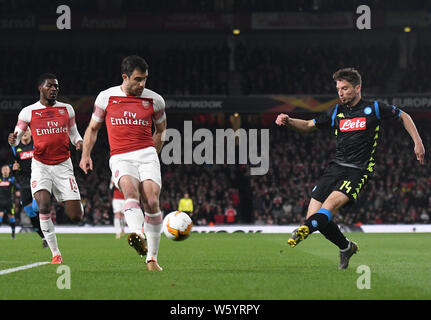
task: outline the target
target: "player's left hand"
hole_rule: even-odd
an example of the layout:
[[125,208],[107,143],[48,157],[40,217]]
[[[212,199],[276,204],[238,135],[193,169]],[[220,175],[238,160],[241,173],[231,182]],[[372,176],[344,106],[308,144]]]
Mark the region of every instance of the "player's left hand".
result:
[[419,144],[415,144],[414,152],[415,152],[417,159],[421,165],[425,164],[425,158],[424,160],[425,155],[425,151],[424,147],[422,143],[417,143]]
[[16,132],[12,133],[10,133],[8,137],[8,142],[11,146],[15,144],[16,142],[17,137],[18,133]]
[[82,139],[80,142],[79,140],[76,144],[76,150],[78,151],[82,150],[82,143],[83,145]]

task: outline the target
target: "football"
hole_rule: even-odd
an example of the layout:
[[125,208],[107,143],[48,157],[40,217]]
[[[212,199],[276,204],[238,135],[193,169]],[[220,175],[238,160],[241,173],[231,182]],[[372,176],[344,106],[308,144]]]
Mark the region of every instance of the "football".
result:
[[173,211],[165,216],[163,223],[163,231],[166,237],[172,240],[177,241],[181,241],[187,239],[190,235],[193,224],[191,219],[187,213],[179,211]]

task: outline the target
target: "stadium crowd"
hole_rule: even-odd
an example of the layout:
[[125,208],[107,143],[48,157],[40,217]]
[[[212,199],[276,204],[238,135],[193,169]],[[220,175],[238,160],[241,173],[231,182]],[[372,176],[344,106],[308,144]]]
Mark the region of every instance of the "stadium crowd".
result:
[[[195,225],[210,225],[227,223],[226,216],[227,209],[233,209],[238,213],[234,218],[234,223],[251,223],[257,225],[283,225],[298,224],[304,219],[309,201],[309,194],[331,159],[335,146],[335,140],[332,133],[316,131],[305,135],[270,125],[270,164],[268,174],[261,176],[250,176],[244,173],[245,166],[233,165],[178,165],[174,164],[166,165],[161,162],[163,186],[160,201],[162,211],[166,214],[177,209],[179,200],[185,193],[189,193],[194,203],[194,210],[191,215]],[[410,138],[400,124],[391,122],[383,126],[382,135],[377,153],[375,177],[365,187],[356,203],[347,208],[343,208],[335,218],[337,222],[348,225],[361,224],[398,223],[429,223],[431,214],[431,177],[428,166],[419,166],[413,152],[413,146]],[[80,153],[72,150],[72,160],[75,166],[75,173],[85,209],[85,225],[112,225],[113,217],[111,202],[113,193],[109,188],[110,181],[109,158],[106,131],[102,130],[93,153],[94,170],[86,176],[79,168]],[[415,118],[426,149],[431,146],[431,132],[427,129],[427,119]],[[221,121],[214,121],[214,117],[206,117],[213,120],[194,123],[194,130],[200,126],[211,129],[230,127],[228,123]],[[52,213],[56,212],[57,223],[70,223],[60,204],[56,203],[52,205]],[[243,122],[243,127],[264,128],[268,125],[258,122],[262,115],[250,115],[251,123]],[[243,204],[250,198],[250,209]],[[171,127],[180,124],[170,120]],[[80,132],[86,129],[82,123]],[[243,187],[249,183],[249,189]]]
[[[107,83],[115,84],[120,82],[121,78],[119,67],[120,61],[129,54],[140,53],[149,63],[150,76],[148,82],[148,87],[165,95],[228,94],[228,48],[224,45],[184,49],[186,48],[173,47],[165,49],[151,49],[144,45],[130,48],[116,46],[105,48],[71,48],[66,50],[59,48],[38,48],[38,55],[33,54],[31,48],[8,48],[4,53],[5,57],[0,60],[0,71],[4,74],[14,73],[18,70],[28,70],[28,76],[23,78],[15,77],[0,79],[0,95],[33,95],[36,91],[35,80],[41,73],[46,72],[46,60],[50,62],[50,71],[59,77],[62,94],[67,96],[76,95],[93,95],[105,89]],[[85,79],[85,81],[74,81],[77,79]]]
[[[178,209],[179,199],[188,191],[194,203],[193,221],[197,225],[220,224],[226,222],[226,211],[231,205],[238,213],[235,222],[271,225],[298,224],[304,219],[308,205],[310,192],[330,160],[335,149],[335,141],[332,132],[314,132],[306,135],[275,127],[270,127],[270,165],[268,173],[262,176],[247,176],[251,188],[252,212],[244,212],[241,201],[245,196],[242,187],[242,168],[236,165],[162,165],[163,188],[160,199],[161,207],[165,214]],[[429,223],[431,214],[431,180],[428,166],[419,166],[414,155],[411,139],[399,123],[388,123],[383,128],[377,154],[375,178],[367,184],[356,203],[340,211],[336,221],[347,225],[360,224],[399,223]],[[78,173],[77,177],[86,206],[86,213],[89,223],[98,224],[106,224],[109,220],[102,218],[111,214],[109,184],[109,170],[107,166],[108,158],[105,149],[107,145],[101,144],[98,151],[93,153],[99,158],[94,161],[101,164],[88,176]],[[416,121],[426,148],[431,145],[431,133],[426,128],[426,120]],[[207,123],[200,124],[213,130],[224,123]],[[264,128],[262,124],[256,128]]]
[[[236,64],[242,76],[242,87],[243,93],[248,95],[258,92],[262,94],[310,94],[318,92],[320,94],[334,94],[334,88],[331,80],[333,72],[343,66],[348,65],[355,66],[359,71],[366,70],[363,81],[367,93],[382,93],[387,89],[384,85],[393,73],[393,66],[397,64],[398,55],[397,43],[389,46],[361,45],[350,47],[343,47],[339,45],[312,47],[301,47],[293,49],[283,49],[279,47],[271,47],[264,45],[252,47],[240,44],[236,50]],[[375,61],[379,61],[379,67],[375,68]]]
[[[243,95],[260,94],[333,94],[332,72],[345,65],[355,66],[360,72],[364,71],[364,87],[367,93],[384,93],[388,90],[385,86],[392,75],[398,59],[398,45],[394,43],[388,46],[360,45],[351,47],[331,46],[285,48],[275,45],[251,45],[244,42],[238,42],[234,50],[225,43],[221,42],[217,44],[202,45],[188,48],[175,46],[155,49],[143,44],[132,47],[116,46],[101,48],[71,48],[67,50],[60,48],[38,48],[38,55],[34,55],[32,49],[24,47],[17,48],[11,47],[4,51],[5,58],[0,60],[0,71],[4,74],[14,74],[18,70],[27,70],[28,75],[24,77],[3,77],[0,81],[0,95],[33,95],[36,91],[34,82],[41,73],[45,72],[46,60],[50,62],[50,70],[60,78],[61,93],[67,96],[78,95],[94,95],[104,89],[107,83],[119,83],[121,79],[118,68],[119,62],[125,56],[132,53],[140,53],[148,61],[150,74],[147,85],[154,90],[165,95],[218,95],[239,94]],[[421,55],[422,59],[417,71],[424,74],[430,70],[429,60],[424,58],[430,51],[423,49]],[[409,72],[407,77],[417,79],[406,87],[413,89],[417,86],[423,92],[427,83],[419,83],[420,77]],[[379,61],[379,67],[375,68],[375,61]],[[76,81],[76,79],[85,79],[85,81]],[[240,84],[234,85],[235,79]]]
[[400,87],[403,88],[403,92],[427,93],[431,92],[431,85],[430,81],[426,81],[431,73],[431,64],[428,58],[431,54],[431,45],[419,44],[413,52],[413,56],[407,70],[403,74],[403,76],[400,83]]

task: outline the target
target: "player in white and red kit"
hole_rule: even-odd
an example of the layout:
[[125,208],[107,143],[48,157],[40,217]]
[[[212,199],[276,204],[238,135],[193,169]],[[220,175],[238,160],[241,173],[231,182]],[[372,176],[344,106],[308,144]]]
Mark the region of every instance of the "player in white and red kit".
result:
[[[112,87],[99,93],[96,99],[93,115],[84,135],[83,151],[80,166],[85,173],[94,168],[90,155],[96,141],[98,131],[105,121],[110,147],[110,167],[115,185],[121,190],[125,197],[124,215],[128,226],[132,233],[128,237],[129,244],[136,249],[139,255],[146,256],[147,270],[162,270],[157,261],[163,219],[159,204],[159,199],[162,182],[158,154],[161,150],[166,127],[165,103],[163,98],[153,91],[145,88],[145,84],[148,76],[148,66],[144,59],[138,56],[129,56],[122,60],[121,68],[123,83],[119,86]],[[143,214],[140,204],[141,200],[146,214]],[[155,128],[154,135],[152,131],[153,123]],[[141,230],[143,226],[146,234]]]
[[121,191],[121,190],[116,187],[112,178],[111,177],[110,188],[112,191],[113,189],[112,196],[112,207],[114,215],[114,228],[116,235],[116,239],[120,239],[123,234],[125,233],[124,230],[125,226],[124,215],[124,206],[125,200],[124,195]]
[[23,134],[30,127],[34,143],[34,149],[31,167],[31,190],[39,208],[40,226],[53,256],[51,264],[61,264],[63,261],[61,253],[58,247],[54,224],[53,224],[50,211],[52,194],[57,201],[64,203],[66,212],[72,221],[77,222],[82,219],[83,212],[79,190],[76,182],[70,157],[69,143],[75,144],[77,151],[82,148],[82,139],[76,127],[74,110],[72,106],[62,102],[56,101],[59,88],[57,77],[52,74],[44,74],[39,77],[38,84],[40,95],[40,100],[33,104],[23,108],[19,114],[17,124],[13,133],[9,134],[8,141],[11,146],[17,146]]

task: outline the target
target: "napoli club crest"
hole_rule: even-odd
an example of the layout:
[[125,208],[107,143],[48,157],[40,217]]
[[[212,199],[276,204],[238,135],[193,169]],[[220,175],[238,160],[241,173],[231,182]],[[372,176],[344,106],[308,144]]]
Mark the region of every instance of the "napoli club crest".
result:
[[364,114],[368,115],[372,113],[372,111],[371,107],[367,106],[364,110]]

